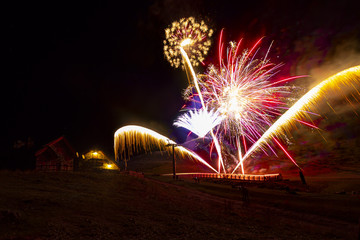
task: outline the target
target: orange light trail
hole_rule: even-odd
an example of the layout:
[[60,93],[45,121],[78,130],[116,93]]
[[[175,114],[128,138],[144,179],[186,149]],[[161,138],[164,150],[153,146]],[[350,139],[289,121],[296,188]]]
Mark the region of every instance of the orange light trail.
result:
[[[205,107],[205,105],[203,97],[201,91],[199,87],[198,80],[196,76],[195,72],[192,66],[189,57],[181,45],[179,48],[182,55],[184,59],[186,64],[190,70],[193,80],[195,87],[201,102],[202,107]],[[223,170],[226,174],[226,171],[223,160],[221,152],[221,148],[219,142],[217,138],[214,134],[212,130],[210,130],[210,133],[213,139],[218,155],[218,163],[219,161],[218,168],[218,172],[220,172],[221,168],[222,165],[223,169]]]
[[[246,153],[243,158],[244,160],[252,154],[256,149],[262,145],[267,144],[267,140],[277,135],[283,135],[287,129],[292,125],[294,121],[307,116],[306,114],[306,110],[309,110],[315,106],[318,101],[325,97],[327,92],[331,90],[336,91],[341,90],[341,86],[351,86],[355,87],[352,82],[360,82],[360,65],[342,71],[324,80],[317,85],[309,91],[302,97],[290,108],[272,125],[269,128],[252,146]],[[235,168],[232,173],[234,173],[240,165],[240,162]]]
[[[129,125],[121,128],[116,131],[114,135],[114,143],[115,159],[121,158],[127,159],[137,153],[141,150],[144,150],[147,154],[155,150],[165,151],[169,154],[172,154],[172,149],[166,145],[172,144],[177,145],[174,141],[150,129],[139,126],[133,125]],[[175,150],[175,154],[181,157],[189,157],[198,161],[206,166],[215,172],[218,173],[214,168],[203,159],[195,153],[181,146],[176,146]]]

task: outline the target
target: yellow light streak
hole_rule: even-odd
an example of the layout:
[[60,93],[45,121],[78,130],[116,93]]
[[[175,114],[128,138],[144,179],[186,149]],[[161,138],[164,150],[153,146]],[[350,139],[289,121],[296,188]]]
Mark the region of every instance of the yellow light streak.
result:
[[[172,148],[166,145],[172,144],[176,145],[176,142],[150,129],[135,125],[129,125],[121,128],[116,131],[114,135],[114,143],[115,159],[121,158],[128,159],[132,156],[137,153],[141,150],[145,150],[145,153],[149,153],[156,150],[164,151],[168,153],[168,154],[172,154]],[[189,157],[198,161],[205,165],[215,172],[217,172],[215,169],[199,156],[195,153],[181,146],[176,146],[175,150],[175,154],[180,157]]]
[[[198,84],[198,80],[195,73],[193,68],[188,57],[188,56],[182,47],[180,47],[180,50],[182,55],[184,59],[186,64],[190,70],[193,80],[194,84],[201,102],[203,108],[205,105],[201,91]],[[211,129],[210,133],[214,141],[215,147],[217,151],[218,155],[218,170],[220,173],[220,166],[224,167],[223,168],[224,173],[226,173],[226,169],[225,168],[224,163],[221,152],[221,148],[218,140],[212,130]]]
[[[294,126],[295,119],[307,118],[306,111],[311,111],[321,99],[325,96],[328,91],[337,91],[341,90],[341,87],[346,87],[351,86],[355,88],[352,82],[360,82],[360,65],[342,71],[322,81],[303,96],[276,121],[252,146],[246,153],[243,157],[243,161],[248,157],[260,146],[266,144],[266,141],[275,136],[280,136],[284,134],[288,131],[290,127]],[[240,162],[235,168],[232,173],[234,173],[240,165]]]

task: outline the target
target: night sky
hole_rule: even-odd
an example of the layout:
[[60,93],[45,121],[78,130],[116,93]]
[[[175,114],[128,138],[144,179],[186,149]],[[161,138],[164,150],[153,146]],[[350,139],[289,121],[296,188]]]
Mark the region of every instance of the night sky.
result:
[[[13,2],[5,8],[4,34],[5,42],[2,46],[5,59],[3,85],[4,106],[2,113],[6,120],[3,126],[4,137],[2,147],[9,152],[16,140],[25,140],[29,137],[33,140],[37,149],[64,134],[77,151],[82,152],[95,148],[105,151],[108,155],[113,156],[113,134],[119,128],[128,124],[139,124],[150,128],[170,137],[177,137],[175,129],[172,124],[184,103],[182,92],[187,86],[186,74],[182,70],[172,68],[163,56],[164,29],[173,22],[183,17],[193,16],[197,19],[204,19],[214,31],[212,50],[204,62],[210,63],[217,57],[216,46],[220,29],[225,28],[225,41],[236,40],[243,36],[245,40],[245,46],[249,46],[260,37],[265,36],[264,45],[274,40],[271,57],[275,63],[284,62],[282,75],[311,74],[314,68],[319,74],[324,65],[328,70],[333,63],[339,70],[359,64],[360,46],[360,26],[359,1],[201,1],[160,0],[156,1],[106,1],[35,1]],[[199,73],[205,69],[198,68]]]

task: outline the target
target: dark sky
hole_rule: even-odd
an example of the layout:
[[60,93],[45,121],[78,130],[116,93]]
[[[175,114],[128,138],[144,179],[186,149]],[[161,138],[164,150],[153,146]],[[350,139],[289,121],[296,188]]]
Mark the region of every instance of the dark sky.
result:
[[[179,18],[193,16],[199,19],[203,19],[215,30],[213,50],[216,44],[220,29],[225,27],[225,40],[236,40],[242,36],[250,44],[260,37],[266,36],[264,43],[274,40],[271,56],[277,61],[285,63],[284,74],[308,74],[313,67],[318,67],[336,57],[342,46],[356,56],[360,51],[360,15],[357,1],[215,1],[195,0],[191,1],[169,0],[147,1],[97,1],[35,1],[13,2],[7,5],[3,30],[5,41],[2,46],[6,62],[4,66],[3,93],[5,106],[2,111],[5,118],[3,147],[10,148],[15,140],[31,137],[38,148],[64,134],[76,150],[82,152],[95,148],[102,150],[111,155],[113,150],[113,134],[119,128],[128,124],[142,124],[168,136],[175,136],[172,124],[184,102],[182,98],[182,90],[188,86],[185,72],[172,68],[164,58],[163,51],[164,28]],[[205,62],[211,62],[216,55],[216,51],[212,50]]]

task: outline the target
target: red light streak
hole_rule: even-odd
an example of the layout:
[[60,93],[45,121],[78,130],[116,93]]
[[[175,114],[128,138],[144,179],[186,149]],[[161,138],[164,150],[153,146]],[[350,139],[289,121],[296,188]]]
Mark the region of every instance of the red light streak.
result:
[[274,136],[273,139],[283,151],[294,164],[300,169],[301,169],[295,161],[291,156],[282,145]]

